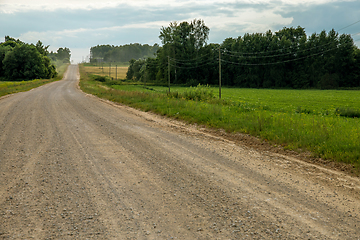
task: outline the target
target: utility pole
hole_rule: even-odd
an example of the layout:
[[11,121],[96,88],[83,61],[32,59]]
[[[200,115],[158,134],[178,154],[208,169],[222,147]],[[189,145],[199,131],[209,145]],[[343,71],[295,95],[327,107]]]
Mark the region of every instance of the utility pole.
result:
[[170,58],[168,55],[168,80],[169,94],[170,92]]
[[111,75],[111,61],[109,64],[109,78]]
[[146,82],[148,75],[147,66],[148,66],[146,62],[145,64],[144,79],[144,88],[146,88]]
[[221,51],[219,46],[219,99],[221,99]]
[[116,66],[115,79],[116,81],[117,79],[117,64]]

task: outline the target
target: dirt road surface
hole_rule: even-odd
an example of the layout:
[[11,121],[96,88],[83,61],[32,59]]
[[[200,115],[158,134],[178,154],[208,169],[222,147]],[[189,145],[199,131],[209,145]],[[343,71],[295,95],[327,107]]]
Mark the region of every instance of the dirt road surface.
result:
[[294,158],[268,152],[261,152],[206,133],[200,129],[154,115],[104,101],[78,90],[78,67],[72,64],[63,80],[48,84],[28,92],[16,94],[0,99],[0,239],[313,239],[360,239],[360,183],[358,178],[310,164]]

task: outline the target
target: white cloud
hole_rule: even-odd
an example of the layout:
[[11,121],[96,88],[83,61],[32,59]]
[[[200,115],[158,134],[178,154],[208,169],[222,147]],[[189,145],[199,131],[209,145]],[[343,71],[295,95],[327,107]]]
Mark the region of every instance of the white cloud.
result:
[[57,31],[50,31],[38,32],[32,31],[26,32],[21,34],[19,38],[23,41],[32,43],[37,42],[40,38],[42,42],[57,42],[63,39],[68,38],[75,38],[80,33],[85,33],[91,30],[87,29],[79,28],[81,29],[76,29]]
[[104,32],[114,32],[123,29],[148,29],[150,28],[155,29],[159,29],[163,26],[170,24],[166,21],[154,21],[156,22],[137,23],[120,26],[105,27],[99,28],[86,28],[70,29],[66,29],[59,31],[52,31],[52,30],[40,32],[32,31],[23,33],[18,37],[23,41],[28,42],[32,42],[37,41],[41,38],[43,42],[44,41],[56,40],[62,38],[74,38],[81,34],[86,34],[103,35]]

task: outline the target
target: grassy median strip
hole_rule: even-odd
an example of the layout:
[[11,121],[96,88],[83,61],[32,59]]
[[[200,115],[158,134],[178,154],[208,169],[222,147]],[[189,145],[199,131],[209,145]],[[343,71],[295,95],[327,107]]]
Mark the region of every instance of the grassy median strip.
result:
[[[317,106],[313,107],[311,102],[306,102],[305,99],[311,100],[308,96],[304,98],[304,108],[297,106],[290,108],[284,103],[282,107],[278,104],[271,104],[262,91],[261,95],[264,100],[246,100],[249,96],[236,100],[229,97],[223,100],[218,100],[211,91],[205,87],[193,88],[182,88],[169,94],[165,93],[165,88],[153,86],[145,88],[139,85],[127,85],[112,81],[96,81],[93,76],[86,73],[84,68],[81,68],[81,80],[80,85],[82,90],[108,100],[125,104],[146,111],[151,111],[163,115],[215,128],[221,128],[229,132],[238,132],[250,134],[292,150],[298,151],[305,150],[312,152],[315,157],[353,164],[356,168],[360,168],[360,123],[359,118],[341,116],[336,112],[337,107],[330,104],[322,108]],[[292,95],[300,92],[291,90],[278,90],[274,97],[281,98],[278,94],[288,94]],[[352,109],[356,112],[358,102],[350,99],[347,107]],[[236,89],[224,89],[224,91],[236,91]],[[314,94],[303,91],[303,94]],[[351,93],[355,97],[359,94]]]
[[12,94],[14,93],[27,91],[40,86],[54,81],[61,80],[65,71],[66,71],[68,65],[64,64],[66,65],[63,65],[57,69],[58,73],[58,77],[51,79],[38,79],[27,81],[0,81],[0,97],[5,95]]

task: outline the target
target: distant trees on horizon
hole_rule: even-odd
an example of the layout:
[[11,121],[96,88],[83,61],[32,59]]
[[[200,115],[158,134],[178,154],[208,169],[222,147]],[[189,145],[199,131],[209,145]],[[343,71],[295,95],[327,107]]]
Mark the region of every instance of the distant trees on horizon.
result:
[[138,43],[134,43],[130,44],[117,46],[111,45],[98,45],[90,48],[90,62],[93,63],[101,61],[102,62],[128,62],[132,59],[149,58],[154,58],[156,53],[159,48],[159,44],[154,44],[153,46],[146,44],[143,45]]
[[360,51],[349,34],[339,34],[333,29],[328,32],[324,31],[307,36],[303,27],[284,28],[274,33],[270,30],[264,33],[245,34],[236,38],[227,38],[220,44],[207,44],[208,36],[210,29],[205,25],[204,21],[196,19],[190,22],[171,22],[168,27],[161,28],[159,37],[163,45],[157,49],[156,58],[138,59],[134,58],[130,63],[127,79],[131,80],[161,83],[166,84],[170,75],[171,83],[191,85],[204,84],[218,84],[219,74],[219,61],[221,65],[222,84],[229,86],[259,88],[318,88],[323,89],[360,87]]

